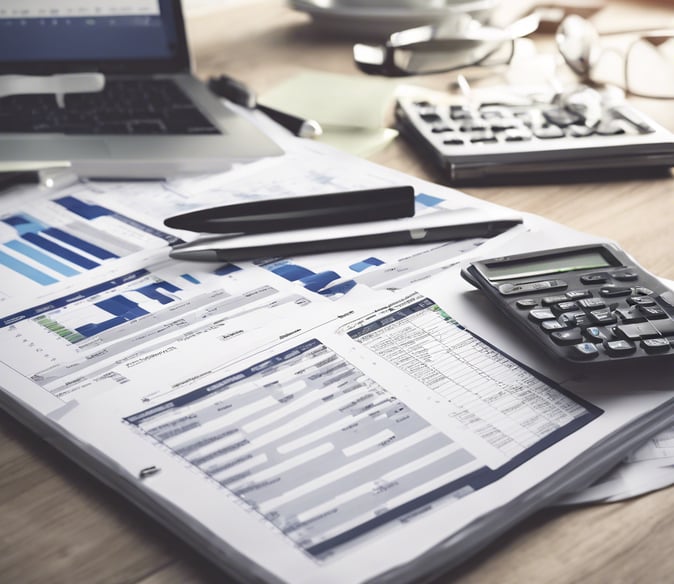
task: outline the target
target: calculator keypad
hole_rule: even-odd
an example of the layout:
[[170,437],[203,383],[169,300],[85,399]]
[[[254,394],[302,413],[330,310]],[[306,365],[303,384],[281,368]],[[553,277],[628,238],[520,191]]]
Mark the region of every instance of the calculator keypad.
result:
[[[548,181],[556,176],[581,178],[588,174],[595,178],[599,172],[609,172],[612,177],[631,168],[668,168],[674,165],[674,135],[638,111],[629,103],[599,95],[582,109],[583,104],[556,98],[548,88],[514,95],[509,88],[503,88],[503,102],[479,103],[474,99],[456,103],[461,98],[421,92],[419,97],[399,96],[395,109],[396,124],[401,133],[424,156],[430,156],[452,184],[513,184],[519,177],[527,182]],[[500,93],[494,89],[484,96],[492,99]]]
[[624,116],[620,108],[607,109],[598,123],[587,120],[579,113],[554,104],[534,104],[523,106],[500,104],[486,104],[473,108],[463,105],[444,105],[426,100],[417,100],[409,105],[411,117],[437,137],[436,143],[451,146],[490,143],[524,142],[540,140],[552,140],[564,138],[581,139],[591,136],[637,135],[650,133],[654,131],[648,124],[631,116]]
[[[674,319],[663,306],[671,308],[672,303],[639,283],[639,272],[630,268],[620,268],[615,270],[584,274],[578,279],[586,287],[567,290],[559,294],[526,296],[527,289],[536,294],[542,291],[538,282],[511,284],[522,296],[512,301],[518,312],[533,326],[537,327],[558,347],[567,349],[570,357],[578,362],[598,359],[602,355],[611,359],[629,356],[641,350],[650,355],[659,355],[674,351]],[[512,288],[504,288],[502,295],[507,296],[512,293]]]

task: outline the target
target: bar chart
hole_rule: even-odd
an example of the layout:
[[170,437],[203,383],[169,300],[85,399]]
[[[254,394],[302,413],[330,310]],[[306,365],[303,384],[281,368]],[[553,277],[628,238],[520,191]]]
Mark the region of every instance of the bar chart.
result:
[[14,354],[23,354],[24,373],[44,386],[64,375],[75,373],[100,361],[133,348],[144,342],[155,340],[175,333],[209,316],[213,318],[262,298],[274,296],[275,292],[271,287],[250,292],[241,299],[236,296],[237,284],[228,276],[239,270],[232,266],[190,266],[190,272],[186,272],[184,264],[169,261],[104,281],[70,294],[7,316],[0,319],[0,343],[9,347]]
[[276,258],[257,261],[257,265],[286,280],[294,282],[308,290],[334,300],[345,295],[358,285],[366,286],[372,289],[399,289],[410,283],[429,277],[455,264],[461,255],[471,251],[486,241],[486,238],[471,238],[453,241],[419,245],[410,250],[409,246],[382,248],[374,250],[331,253],[293,258]]
[[0,215],[0,286],[9,290],[31,293],[42,287],[48,287],[88,273],[100,267],[143,250],[162,247],[178,240],[174,236],[164,233],[100,205],[75,196],[68,195],[49,200],[34,201],[18,212]]

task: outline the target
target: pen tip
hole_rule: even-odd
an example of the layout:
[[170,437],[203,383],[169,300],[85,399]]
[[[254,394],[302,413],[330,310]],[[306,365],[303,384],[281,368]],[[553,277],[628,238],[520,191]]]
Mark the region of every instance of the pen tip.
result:
[[307,120],[302,123],[298,136],[304,138],[316,138],[322,135],[323,131],[319,123],[314,120]]

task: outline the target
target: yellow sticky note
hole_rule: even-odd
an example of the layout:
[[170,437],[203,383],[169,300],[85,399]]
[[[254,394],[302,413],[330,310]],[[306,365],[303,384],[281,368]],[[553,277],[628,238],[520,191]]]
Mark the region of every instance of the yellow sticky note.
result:
[[381,129],[395,90],[395,80],[375,78],[358,75],[345,75],[330,73],[307,71],[289,79],[258,98],[260,103],[300,117],[317,121],[326,129],[331,127],[373,129]]

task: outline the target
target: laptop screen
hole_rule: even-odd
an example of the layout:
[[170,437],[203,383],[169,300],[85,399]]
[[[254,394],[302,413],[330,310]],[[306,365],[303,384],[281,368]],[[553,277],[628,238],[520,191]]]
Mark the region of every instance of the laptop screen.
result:
[[188,65],[182,17],[179,0],[59,0],[0,0],[0,71],[18,73],[98,70],[104,72],[133,72],[176,71],[185,69]]

